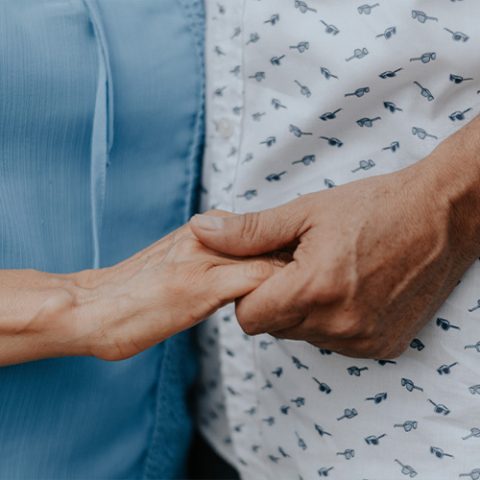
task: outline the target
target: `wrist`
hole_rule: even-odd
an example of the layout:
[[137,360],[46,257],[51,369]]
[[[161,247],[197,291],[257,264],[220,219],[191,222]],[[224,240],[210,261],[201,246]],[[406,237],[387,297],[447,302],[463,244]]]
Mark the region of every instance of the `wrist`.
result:
[[99,352],[103,352],[106,341],[106,335],[113,327],[112,321],[118,314],[119,302],[111,297],[110,292],[111,280],[109,274],[110,268],[94,270],[86,270],[68,275],[63,286],[64,291],[71,297],[71,308],[67,311],[63,311],[61,315],[65,314],[65,318],[61,322],[65,329],[65,335],[69,340],[69,345],[65,345],[67,350],[74,353],[68,353],[72,355],[91,356],[103,358]]
[[0,291],[0,365],[6,365],[47,358],[83,354],[81,343],[73,333],[72,324],[76,309],[76,285],[71,275],[59,275],[31,270],[14,271],[3,271],[2,279],[5,283]]
[[89,296],[89,285],[85,281],[84,272],[62,275],[52,275],[49,280],[49,285],[46,297],[35,317],[35,321],[31,323],[39,337],[38,341],[43,344],[48,353],[48,357],[76,356],[89,355],[88,332],[91,320],[82,314],[85,305]]
[[120,360],[131,356],[123,347],[125,338],[130,335],[129,326],[132,318],[138,315],[140,309],[137,296],[128,284],[128,279],[135,267],[124,262],[115,266],[96,270],[83,271],[73,275],[73,287],[75,302],[74,314],[69,325],[69,337],[73,339],[78,355],[92,356],[104,360]]
[[476,146],[475,135],[480,138],[480,122],[477,123],[477,133],[468,126],[446,140],[426,158],[418,163],[418,173],[422,178],[421,182],[424,189],[424,194],[430,198],[433,208],[444,214],[445,222],[445,228],[448,234],[449,242],[453,249],[470,263],[480,256],[480,142]]

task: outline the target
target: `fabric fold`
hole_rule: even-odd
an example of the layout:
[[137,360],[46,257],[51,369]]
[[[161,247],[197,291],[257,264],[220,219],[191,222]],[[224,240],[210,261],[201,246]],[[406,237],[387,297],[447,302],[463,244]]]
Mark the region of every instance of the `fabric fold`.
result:
[[109,161],[109,156],[113,143],[113,121],[114,115],[113,86],[109,55],[108,45],[100,14],[96,0],[83,0],[93,27],[98,51],[98,81],[94,115],[92,131],[91,152],[91,207],[93,254],[93,268],[100,268],[100,238],[105,201],[107,168]]

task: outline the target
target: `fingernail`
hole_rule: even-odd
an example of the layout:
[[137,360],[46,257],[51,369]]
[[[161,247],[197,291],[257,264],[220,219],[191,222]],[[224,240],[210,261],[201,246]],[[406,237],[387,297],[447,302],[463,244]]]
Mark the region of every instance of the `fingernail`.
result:
[[211,216],[207,215],[197,214],[192,217],[191,222],[201,229],[206,230],[218,230],[222,229],[224,225],[224,221],[222,217]]

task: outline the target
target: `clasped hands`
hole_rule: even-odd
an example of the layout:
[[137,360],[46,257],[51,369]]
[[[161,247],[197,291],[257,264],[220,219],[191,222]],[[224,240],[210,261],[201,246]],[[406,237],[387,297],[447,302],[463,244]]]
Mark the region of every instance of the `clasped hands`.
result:
[[236,312],[239,323],[247,334],[269,333],[275,337],[306,341],[316,346],[353,357],[388,359],[399,356],[452,292],[464,273],[480,254],[480,183],[478,154],[469,157],[469,147],[478,152],[473,139],[478,137],[478,122],[450,137],[425,159],[403,170],[390,174],[371,177],[329,190],[304,196],[280,207],[256,213],[224,217],[204,215],[194,217],[191,222],[192,230],[203,244],[216,251],[235,256],[263,255],[273,251],[287,251],[292,257],[285,267],[277,269],[255,289],[236,302]]
[[478,186],[450,170],[447,163],[438,169],[446,157],[441,148],[419,163],[395,173],[371,177],[321,192],[306,195],[277,208],[243,215],[235,215],[215,211],[196,216],[185,226],[127,260],[111,268],[81,273],[74,279],[80,291],[76,320],[77,338],[88,337],[89,355],[115,360],[129,357],[197,323],[225,304],[235,300],[238,321],[247,334],[269,333],[275,337],[299,340],[349,356],[382,359],[393,358],[401,354],[452,291],[465,271],[479,255],[479,212],[471,209],[478,206]]

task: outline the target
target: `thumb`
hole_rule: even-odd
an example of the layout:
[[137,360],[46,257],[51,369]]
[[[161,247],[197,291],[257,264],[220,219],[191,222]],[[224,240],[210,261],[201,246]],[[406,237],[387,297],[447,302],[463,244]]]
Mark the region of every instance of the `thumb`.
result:
[[208,247],[219,252],[236,256],[246,256],[259,255],[286,247],[302,235],[307,228],[307,208],[302,199],[298,199],[282,206],[258,212],[237,215],[225,214],[220,216],[212,212],[202,215],[195,215],[190,221],[190,225],[193,232],[202,243]]

